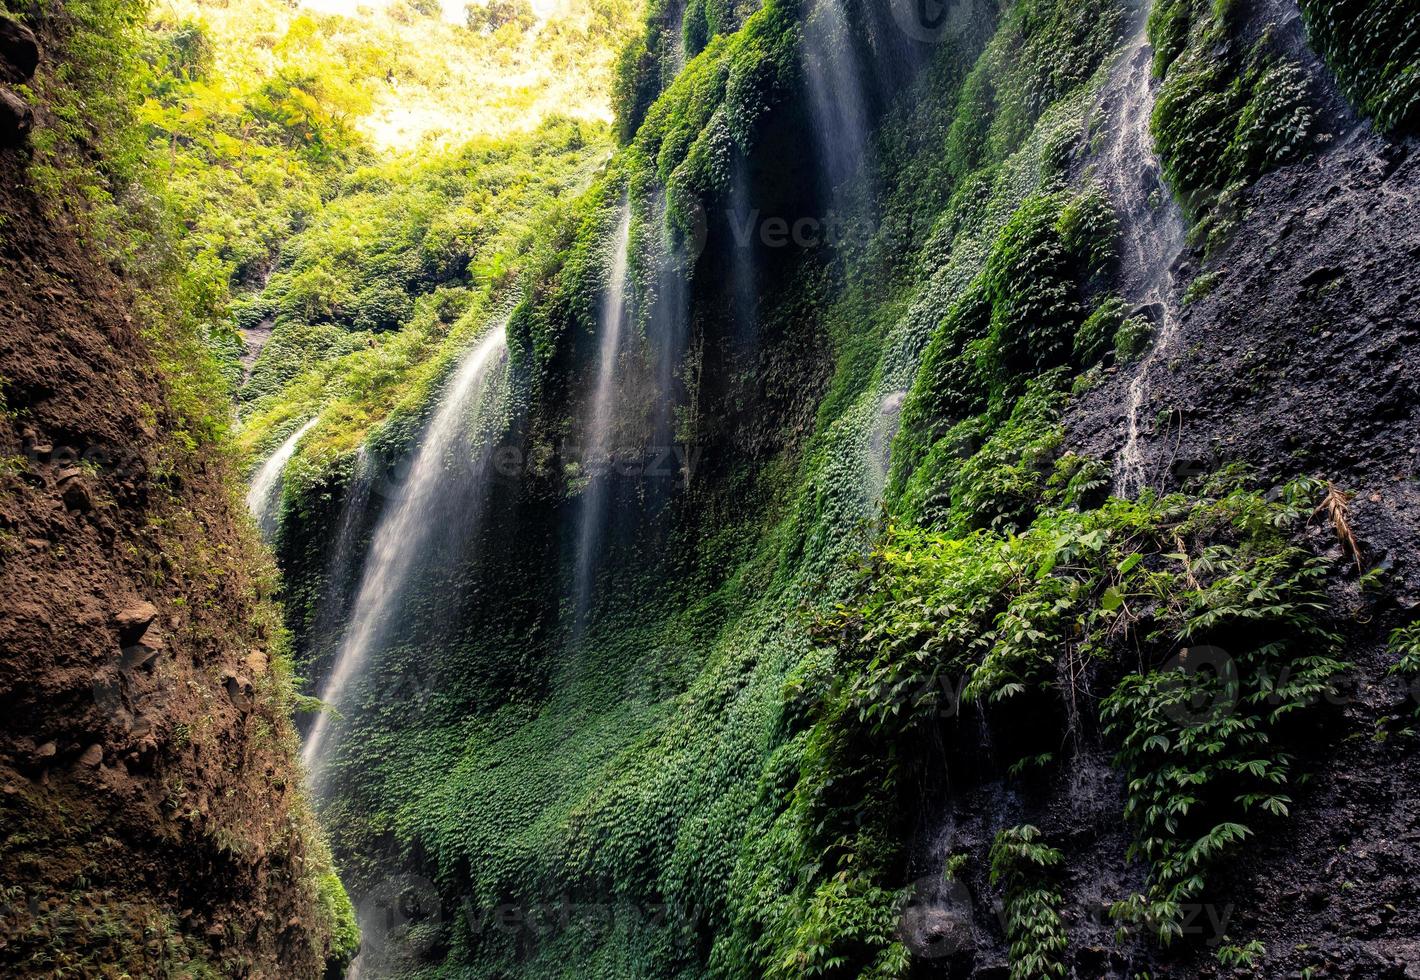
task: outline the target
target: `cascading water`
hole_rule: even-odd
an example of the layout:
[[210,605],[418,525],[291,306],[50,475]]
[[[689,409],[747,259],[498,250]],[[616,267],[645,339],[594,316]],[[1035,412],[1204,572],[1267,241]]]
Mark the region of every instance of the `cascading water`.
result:
[[275,533],[278,509],[276,505],[279,497],[282,477],[285,467],[292,457],[300,440],[319,421],[317,417],[307,421],[282,443],[253,476],[245,499],[248,509],[258,524],[264,539],[269,541]]
[[621,215],[611,244],[607,285],[598,316],[600,335],[596,381],[588,411],[582,459],[589,481],[581,501],[574,585],[574,619],[578,631],[583,626],[590,601],[605,514],[611,457],[616,448],[611,444],[617,406],[617,370],[622,354],[622,340],[626,317],[626,292],[629,261],[631,217],[629,203],[623,203]]
[[804,38],[804,67],[820,163],[830,187],[839,189],[859,170],[867,144],[869,121],[863,74],[853,42],[854,36],[843,0],[817,0],[806,22]]
[[358,451],[354,471],[344,491],[340,517],[328,554],[323,585],[316,607],[313,627],[310,632],[314,663],[325,664],[338,652],[342,624],[347,621],[354,590],[359,585],[358,575],[361,564],[364,522],[377,476],[372,471],[369,452],[363,445]]
[[[505,330],[501,324],[492,329],[462,361],[444,393],[441,404],[425,432],[397,498],[389,503],[375,530],[356,596],[351,608],[350,623],[320,695],[322,702],[338,709],[349,686],[398,613],[412,572],[435,536],[446,530],[439,512],[448,456],[465,436],[469,411],[477,407],[494,366],[501,362],[506,346]],[[324,745],[332,717],[327,711],[318,716],[305,742],[301,757],[310,774],[313,790],[319,794],[324,774]]]
[[1171,344],[1177,329],[1177,287],[1174,270],[1186,246],[1186,227],[1182,214],[1162,180],[1160,163],[1153,150],[1150,123],[1154,99],[1152,55],[1146,28],[1149,6],[1146,1],[1136,13],[1135,31],[1100,98],[1100,115],[1112,121],[1104,145],[1097,158],[1096,175],[1112,199],[1120,216],[1122,243],[1120,261],[1123,292],[1141,308],[1155,313],[1159,332],[1149,353],[1138,366],[1128,389],[1125,443],[1115,463],[1114,491],[1121,496],[1137,494],[1146,484],[1145,465],[1140,444],[1140,415],[1146,401],[1149,372]]

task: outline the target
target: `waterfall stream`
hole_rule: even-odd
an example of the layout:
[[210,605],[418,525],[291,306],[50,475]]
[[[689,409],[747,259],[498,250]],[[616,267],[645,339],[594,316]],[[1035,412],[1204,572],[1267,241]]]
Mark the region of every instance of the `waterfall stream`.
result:
[[263,464],[252,478],[245,500],[249,511],[257,522],[264,540],[270,541],[275,532],[282,475],[300,440],[319,421],[317,417],[307,421],[285,440]]
[[631,213],[629,203],[623,203],[621,215],[611,245],[607,286],[598,315],[600,334],[596,380],[590,404],[581,461],[589,481],[582,497],[579,519],[574,587],[574,623],[579,632],[584,623],[590,602],[607,502],[608,478],[612,470],[612,457],[617,447],[612,444],[612,430],[616,418],[617,396],[616,384],[626,317],[626,292],[629,263]]
[[[466,436],[469,412],[478,406],[492,370],[501,361],[506,347],[504,326],[496,326],[464,357],[444,392],[443,397],[416,450],[407,477],[379,519],[351,610],[349,624],[319,698],[329,706],[340,709],[346,689],[399,612],[411,574],[435,536],[447,531],[439,511],[448,474],[445,460]],[[322,712],[313,724],[302,751],[302,759],[309,772],[313,789],[319,795],[326,759],[323,750],[331,719],[330,712]]]
[[806,22],[804,38],[804,66],[821,166],[832,188],[837,189],[857,173],[867,146],[869,122],[862,69],[853,42],[853,32],[842,0],[817,0]]
[[1096,158],[1095,173],[1119,211],[1122,243],[1120,262],[1123,293],[1140,309],[1156,311],[1158,333],[1148,354],[1138,365],[1128,388],[1125,442],[1115,462],[1114,493],[1123,496],[1136,494],[1146,486],[1145,464],[1140,445],[1140,415],[1146,402],[1150,370],[1170,347],[1177,330],[1178,290],[1174,272],[1187,243],[1184,217],[1161,176],[1161,167],[1153,148],[1150,125],[1155,96],[1151,50],[1146,25],[1150,5],[1146,2],[1136,14],[1135,31],[1100,98],[1100,111],[1112,122],[1104,145]]

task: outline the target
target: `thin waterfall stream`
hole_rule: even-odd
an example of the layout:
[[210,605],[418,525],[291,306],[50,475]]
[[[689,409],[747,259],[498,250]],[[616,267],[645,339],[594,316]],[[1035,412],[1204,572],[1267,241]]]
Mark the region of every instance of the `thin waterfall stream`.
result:
[[1186,246],[1186,225],[1180,209],[1163,181],[1150,130],[1155,95],[1152,49],[1146,32],[1150,3],[1146,2],[1136,11],[1134,32],[1100,98],[1100,107],[1112,121],[1096,163],[1096,174],[1119,212],[1122,244],[1120,262],[1123,293],[1140,309],[1153,313],[1159,330],[1149,351],[1135,369],[1128,388],[1124,443],[1115,462],[1114,493],[1123,496],[1136,494],[1146,486],[1145,464],[1140,443],[1140,416],[1147,397],[1149,373],[1170,346],[1177,331],[1178,287],[1174,271]]
[[318,416],[307,421],[288,437],[263,464],[252,478],[245,500],[248,509],[260,528],[263,537],[269,542],[274,534],[278,509],[277,504],[284,469],[293,456],[301,438],[314,427],[319,420]]
[[[446,458],[464,436],[470,409],[477,406],[493,368],[501,361],[507,346],[504,325],[497,325],[464,357],[443,394],[442,401],[417,448],[406,480],[379,520],[352,607],[348,627],[319,697],[323,703],[338,710],[349,686],[399,611],[411,575],[430,541],[443,530],[436,518],[447,474]],[[317,796],[325,776],[325,744],[332,717],[328,711],[319,714],[306,739],[301,755]]]
[[804,33],[804,65],[812,117],[818,144],[820,162],[831,188],[841,188],[859,169],[867,146],[869,122],[863,74],[853,43],[853,34],[843,0],[818,0],[808,17]]
[[626,316],[626,292],[629,263],[631,213],[629,203],[624,202],[611,246],[607,286],[598,315],[600,334],[596,380],[590,404],[582,458],[588,481],[580,506],[574,586],[574,628],[579,632],[584,624],[590,602],[607,502],[608,478],[612,470],[612,431],[616,415],[616,383]]

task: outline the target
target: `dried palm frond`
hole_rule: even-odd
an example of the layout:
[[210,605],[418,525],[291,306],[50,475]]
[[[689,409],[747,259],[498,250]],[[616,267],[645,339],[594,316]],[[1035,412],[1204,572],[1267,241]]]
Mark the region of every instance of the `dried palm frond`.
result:
[[1354,495],[1343,491],[1328,480],[1326,495],[1313,513],[1313,518],[1325,514],[1333,525],[1344,552],[1349,552],[1356,565],[1358,573],[1363,572],[1361,553],[1361,547],[1351,527],[1349,519],[1349,505]]

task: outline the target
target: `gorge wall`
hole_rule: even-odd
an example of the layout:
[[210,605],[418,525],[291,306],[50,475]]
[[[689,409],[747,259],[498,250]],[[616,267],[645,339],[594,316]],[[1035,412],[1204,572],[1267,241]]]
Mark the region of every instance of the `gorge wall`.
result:
[[[17,139],[0,152],[0,305],[6,320],[0,343],[0,484],[0,597],[0,828],[0,972],[8,976],[315,976],[342,971],[355,952],[354,918],[303,788],[290,712],[295,693],[278,605],[276,571],[244,515],[234,489],[235,465],[221,435],[228,416],[212,359],[197,333],[173,316],[172,281],[155,252],[118,259],[95,234],[80,181],[95,171],[65,156],[76,97],[111,111],[68,60],[94,39],[91,11],[55,9],[29,18],[43,55],[38,77],[22,79],[36,134],[65,135],[38,148]],[[112,148],[79,117],[82,136],[94,150]],[[121,188],[116,173],[109,188],[141,207],[141,187]],[[6,55],[22,31],[5,18]],[[116,75],[99,70],[103,91],[114,92]]]
[[[4,150],[5,445],[3,701],[6,923],[0,960],[42,972],[66,965],[188,963],[188,974],[312,976],[346,966],[359,977],[1406,977],[1420,972],[1415,903],[1420,612],[1417,495],[1420,8],[1375,0],[962,0],[950,2],[652,2],[615,64],[613,127],[555,119],[516,137],[353,174],[289,228],[231,311],[254,340],[246,368],[219,330],[159,318],[152,250],[102,256],[44,187],[93,169]],[[236,513],[230,445],[243,452],[280,577]],[[312,799],[335,859],[314,827],[294,759],[303,732]]]
[[[366,962],[377,975],[594,976],[1401,975],[1414,964],[1406,893],[1415,811],[1411,782],[1413,358],[1415,11],[1368,4],[1029,2],[916,7],[823,3],[653,11],[618,76],[620,152],[536,255],[508,323],[510,418],[484,444],[499,456],[482,508],[354,685],[328,743],[338,773],[323,811],[368,918]],[[374,525],[390,485],[334,464],[289,494],[280,554],[296,595],[325,595],[336,526]],[[410,452],[432,403],[412,405],[365,441],[382,473]],[[291,628],[321,672],[320,617],[310,605]]]

